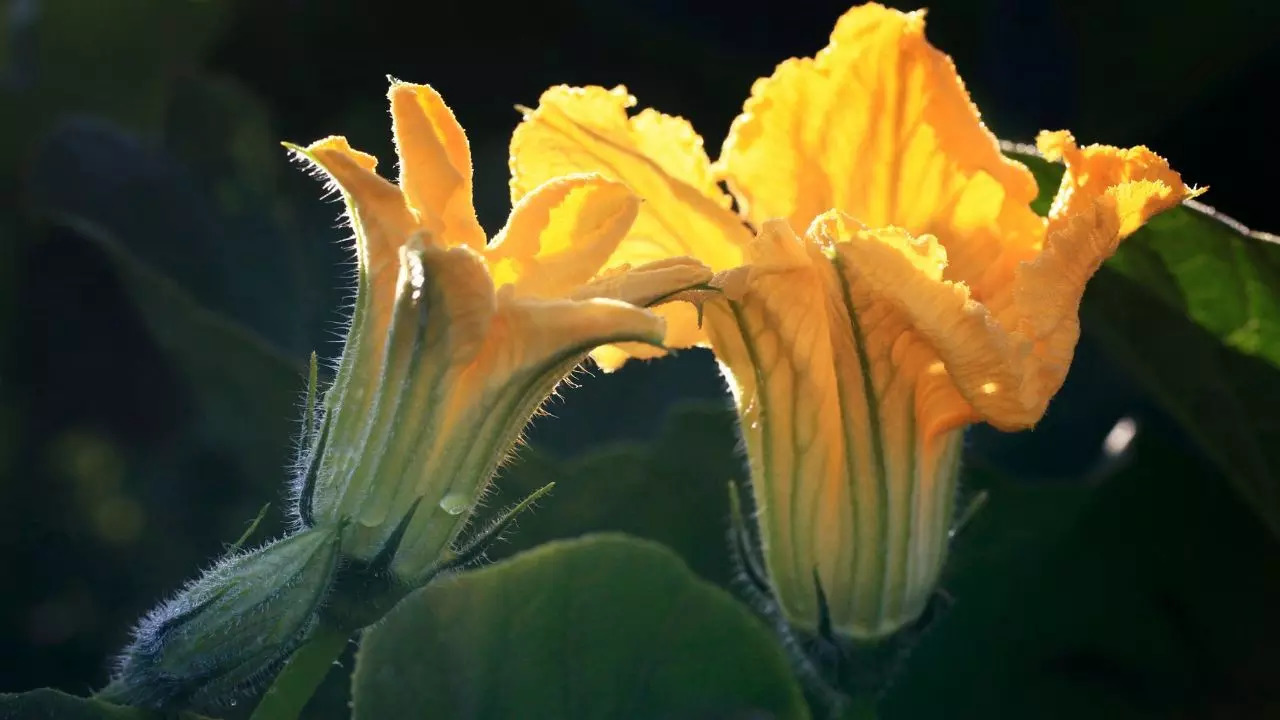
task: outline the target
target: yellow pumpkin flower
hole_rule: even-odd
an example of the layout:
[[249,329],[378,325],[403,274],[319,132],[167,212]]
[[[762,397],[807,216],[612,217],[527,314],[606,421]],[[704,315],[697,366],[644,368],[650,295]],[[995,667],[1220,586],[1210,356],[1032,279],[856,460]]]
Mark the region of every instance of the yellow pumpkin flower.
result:
[[[871,4],[853,8],[838,20],[827,47],[812,58],[788,60],[754,86],[714,165],[687,121],[648,110],[627,116],[635,100],[623,89],[554,87],[526,114],[511,143],[512,194],[517,200],[557,173],[592,171],[625,183],[646,201],[610,263],[691,255],[717,271],[723,298],[706,303],[703,325],[686,309],[668,312],[668,345],[710,344],[726,371],[742,421],[770,588],[793,625],[814,630],[825,599],[832,627],[856,639],[885,637],[919,617],[937,584],[951,527],[963,428],[978,421],[1011,431],[1035,425],[1065,378],[1079,334],[1078,309],[1085,283],[1121,240],[1151,216],[1193,195],[1162,159],[1144,148],[1078,147],[1067,132],[1041,134],[1040,151],[1068,165],[1057,200],[1046,219],[1030,210],[1038,185],[1025,166],[1002,155],[996,138],[984,126],[949,58],[925,41],[923,11],[904,13]],[[725,181],[739,212],[716,183]]]
[[660,345],[664,320],[644,308],[711,279],[711,272],[698,262],[679,258],[600,272],[636,218],[640,200],[623,184],[594,173],[548,178],[516,203],[507,223],[490,244],[476,218],[472,202],[472,169],[467,138],[442,98],[431,87],[393,82],[389,94],[400,173],[398,186],[375,173],[375,158],[352,149],[342,137],[330,137],[295,151],[322,171],[342,193],[355,235],[358,285],[353,317],[335,379],[325,398],[323,428],[297,493],[301,524],[345,523],[342,550],[346,556],[367,562],[380,557],[400,579],[412,584],[427,576],[447,554],[486,485],[534,413],[558,384],[595,346],[622,341]]

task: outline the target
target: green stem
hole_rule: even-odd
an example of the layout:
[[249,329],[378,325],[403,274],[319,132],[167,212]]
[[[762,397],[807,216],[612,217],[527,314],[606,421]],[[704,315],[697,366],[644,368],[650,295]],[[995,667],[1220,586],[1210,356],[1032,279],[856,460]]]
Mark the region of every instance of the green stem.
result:
[[288,660],[251,715],[250,720],[296,720],[346,646],[351,634],[348,630],[339,629],[323,621],[314,631],[312,635]]

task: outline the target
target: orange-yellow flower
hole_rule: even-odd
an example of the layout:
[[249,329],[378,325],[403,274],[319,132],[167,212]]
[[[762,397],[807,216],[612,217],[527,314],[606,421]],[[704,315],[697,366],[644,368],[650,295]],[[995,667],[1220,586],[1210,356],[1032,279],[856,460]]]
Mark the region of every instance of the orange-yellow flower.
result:
[[1035,425],[1065,378],[1079,334],[1078,308],[1085,283],[1122,239],[1153,215],[1193,195],[1162,159],[1145,148],[1078,147],[1067,132],[1041,134],[1041,152],[1068,165],[1057,200],[1046,219],[1030,210],[1037,184],[1024,166],[1003,156],[970,100],[949,57],[927,44],[923,12],[903,13],[872,4],[854,8],[839,19],[827,47],[812,58],[788,60],[755,84],[714,165],[687,121],[648,110],[627,116],[635,101],[622,89],[552,87],[518,127],[511,145],[513,199],[558,173],[592,171],[626,183],[646,202],[611,263],[692,255],[717,271],[724,298],[707,303],[702,328],[690,308],[668,309],[667,345],[711,344],[731,381],[748,449],[765,562],[773,591],[793,624],[813,629],[824,593],[834,627],[856,638],[888,635],[919,616],[937,583],[950,529],[963,427],[980,420],[1009,431]]
[[504,229],[489,243],[473,212],[470,153],[465,134],[439,95],[430,87],[394,82],[389,93],[400,172],[398,186],[375,174],[375,158],[352,149],[342,137],[331,137],[295,151],[329,176],[344,196],[356,240],[358,286],[353,318],[336,378],[325,399],[325,423],[312,466],[299,491],[299,515],[304,524],[342,522],[344,554],[365,561],[381,556],[400,579],[411,582],[424,578],[447,552],[487,483],[537,408],[590,349],[612,342],[662,343],[664,321],[643,307],[710,280],[710,271],[695,261],[676,258],[599,273],[635,220],[640,200],[623,184],[594,173],[546,178],[516,203]]

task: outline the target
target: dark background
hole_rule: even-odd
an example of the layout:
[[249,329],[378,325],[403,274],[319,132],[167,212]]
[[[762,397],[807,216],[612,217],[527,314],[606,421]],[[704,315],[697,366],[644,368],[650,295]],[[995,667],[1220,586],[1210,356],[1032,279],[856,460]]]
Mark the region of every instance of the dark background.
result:
[[[0,692],[50,685],[80,694],[106,681],[109,654],[122,645],[132,620],[218,555],[267,501],[266,534],[277,532],[304,360],[311,349],[336,355],[349,270],[334,202],[274,144],[342,134],[392,168],[385,76],[436,86],[472,140],[480,221],[492,232],[507,214],[505,147],[521,104],[533,105],[550,84],[625,84],[641,104],[691,119],[713,157],[754,80],[786,58],[820,50],[846,2],[762,3],[560,0],[521,4],[326,0],[9,0],[0,6],[0,556]],[[932,43],[952,55],[989,127],[1004,139],[1031,140],[1039,128],[1070,128],[1081,141],[1147,145],[1168,158],[1188,182],[1212,187],[1204,200],[1252,227],[1275,230],[1274,170],[1280,142],[1266,104],[1280,74],[1280,5],[1267,2],[976,1],[932,2],[927,30]],[[1175,446],[1185,440],[1086,340],[1069,384],[1040,430],[1011,440],[975,432],[969,461],[1058,482],[1088,474],[1101,437],[1122,414],[1136,414]],[[697,352],[604,377],[587,377],[533,434],[535,447],[566,457],[601,443],[654,437],[671,402],[701,397],[722,404],[720,380],[707,356]],[[261,395],[242,377],[258,366],[212,350],[193,363],[175,361],[174,327],[214,343],[227,326],[198,313],[164,321],[163,311],[185,308],[183,297],[227,317],[267,343],[285,394]],[[56,221],[67,216],[100,218],[94,227]],[[1245,659],[1260,674],[1274,658]],[[172,297],[157,273],[184,289]]]

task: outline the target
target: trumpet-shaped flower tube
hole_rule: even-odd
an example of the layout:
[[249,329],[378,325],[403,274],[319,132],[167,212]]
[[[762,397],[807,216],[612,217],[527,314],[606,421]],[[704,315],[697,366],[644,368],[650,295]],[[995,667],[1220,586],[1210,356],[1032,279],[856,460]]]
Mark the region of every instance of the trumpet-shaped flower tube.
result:
[[622,89],[552,87],[526,115],[511,140],[512,194],[517,199],[557,174],[591,171],[625,183],[646,202],[609,263],[689,255],[715,269],[723,296],[705,304],[704,323],[686,309],[668,310],[667,345],[710,345],[725,369],[741,417],[770,588],[793,625],[815,629],[824,600],[832,627],[853,638],[883,638],[919,617],[938,582],[953,518],[962,431],[976,421],[1010,431],[1034,426],[1065,379],[1079,335],[1078,308],[1086,282],[1120,242],[1153,215],[1194,194],[1160,157],[1145,148],[1078,147],[1069,132],[1042,133],[1040,151],[1068,167],[1048,218],[1031,211],[1037,183],[1024,165],[1003,156],[972,103],[949,57],[927,44],[923,12],[903,13],[869,3],[840,17],[827,47],[812,58],[788,60],[755,85],[714,164],[688,122],[650,110],[627,115],[635,100]]
[[472,169],[466,136],[441,98],[432,88],[395,82],[389,92],[400,174],[398,185],[377,175],[372,157],[352,149],[342,137],[331,137],[295,151],[322,171],[342,193],[355,234],[358,286],[352,322],[335,379],[325,397],[323,424],[297,495],[301,524],[345,523],[342,551],[348,558],[385,562],[396,577],[408,583],[420,582],[447,556],[469,513],[533,414],[564,377],[596,346],[619,342],[661,345],[665,321],[646,308],[708,281],[711,271],[696,261],[678,258],[601,272],[636,218],[640,201],[624,184],[595,173],[549,178],[517,202],[504,229],[489,243],[476,218],[472,203]]

